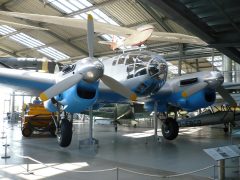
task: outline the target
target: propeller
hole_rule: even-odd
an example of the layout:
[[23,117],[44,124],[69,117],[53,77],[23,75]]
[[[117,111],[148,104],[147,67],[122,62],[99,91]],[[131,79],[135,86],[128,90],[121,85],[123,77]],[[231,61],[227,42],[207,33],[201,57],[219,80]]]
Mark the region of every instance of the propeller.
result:
[[81,79],[82,81],[83,75],[81,74],[76,74],[72,76],[61,81],[57,83],[51,87],[47,89],[47,90],[40,94],[40,97],[42,101],[45,101],[61,93],[71,87],[75,84],[79,82]]
[[44,101],[45,101],[61,93],[76,84],[82,80],[84,80],[88,82],[93,82],[98,80],[101,79],[104,84],[105,84],[111,89],[115,92],[123,96],[132,100],[133,101],[135,101],[137,97],[135,93],[134,93],[130,90],[114,79],[108,76],[103,74],[103,66],[102,62],[98,60],[99,59],[93,57],[94,51],[94,28],[93,19],[92,15],[88,15],[87,28],[88,26],[87,36],[88,44],[89,58],[86,59],[85,69],[80,69],[80,71],[73,75],[61,81],[60,81],[42,93],[40,94],[40,98]]
[[218,86],[216,89],[216,90],[222,97],[225,101],[227,101],[230,106],[235,107],[237,106],[237,104],[235,100],[233,98],[223,86]]
[[[206,81],[202,82],[196,84],[192,86],[191,86],[182,92],[182,97],[186,98],[196,93],[210,85],[207,81],[205,82]],[[224,87],[219,84],[218,83],[215,87],[217,92],[219,93],[226,102],[228,102],[229,105],[233,107],[236,107],[237,105],[236,101],[233,98]]]

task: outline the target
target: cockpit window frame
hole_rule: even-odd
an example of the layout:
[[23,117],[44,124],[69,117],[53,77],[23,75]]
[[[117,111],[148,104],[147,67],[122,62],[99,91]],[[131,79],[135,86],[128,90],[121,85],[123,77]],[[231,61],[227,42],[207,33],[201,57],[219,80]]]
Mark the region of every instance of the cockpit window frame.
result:
[[70,65],[64,66],[62,70],[63,74],[64,75],[74,71],[76,67],[76,64],[74,64]]
[[[124,65],[126,57],[124,56],[120,56],[118,59],[117,64],[120,65]],[[121,60],[121,64],[120,62]]]

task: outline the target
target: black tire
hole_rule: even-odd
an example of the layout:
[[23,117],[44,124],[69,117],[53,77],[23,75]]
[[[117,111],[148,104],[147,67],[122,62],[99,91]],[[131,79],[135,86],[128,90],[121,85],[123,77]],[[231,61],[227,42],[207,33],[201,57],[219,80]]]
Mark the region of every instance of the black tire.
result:
[[30,137],[32,134],[33,130],[29,127],[24,127],[22,130],[22,135],[25,137]]
[[167,118],[165,122],[162,125],[162,134],[164,138],[169,140],[173,140],[177,137],[179,132],[179,128],[178,124],[175,119],[171,118]]
[[57,138],[58,142],[61,147],[66,147],[70,145],[72,137],[72,123],[70,123],[70,121],[66,119],[63,119],[60,126],[62,127],[60,127],[60,131],[57,135]]

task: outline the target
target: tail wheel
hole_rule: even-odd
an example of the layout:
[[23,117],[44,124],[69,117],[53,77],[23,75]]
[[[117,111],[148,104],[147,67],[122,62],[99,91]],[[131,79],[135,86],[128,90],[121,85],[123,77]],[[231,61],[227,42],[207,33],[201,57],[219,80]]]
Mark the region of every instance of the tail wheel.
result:
[[70,145],[72,137],[72,123],[67,119],[63,119],[61,122],[60,127],[60,131],[57,135],[57,139],[60,146],[62,147],[66,147]]
[[162,128],[162,135],[163,135],[165,139],[171,140],[175,139],[178,135],[179,131],[179,127],[178,124],[175,119],[171,118],[167,118],[165,122],[163,123]]
[[22,135],[25,137],[30,137],[32,134],[33,130],[28,126],[26,128],[25,126],[22,130]]

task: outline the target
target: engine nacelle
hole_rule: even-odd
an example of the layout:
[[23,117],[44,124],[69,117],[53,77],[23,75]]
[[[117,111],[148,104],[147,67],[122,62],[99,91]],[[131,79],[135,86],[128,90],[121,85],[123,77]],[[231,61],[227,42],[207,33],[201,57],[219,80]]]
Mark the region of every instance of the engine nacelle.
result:
[[57,96],[55,96],[55,98],[59,103],[63,105],[64,109],[66,112],[75,113],[79,113],[87,109],[93,105],[95,103],[98,96],[98,86],[99,82],[92,83],[88,83],[83,81],[82,80],[79,84],[75,85]]
[[203,89],[203,90],[198,92],[187,98],[184,98],[178,99],[177,103],[183,110],[190,111],[194,111],[198,109],[207,107],[211,105],[215,102],[216,97],[216,93],[215,90],[207,88],[208,89]]
[[56,104],[53,103],[51,99],[48,100],[44,102],[44,107],[50,112],[57,112],[57,108]]
[[[93,105],[96,101],[98,94],[98,86],[99,82],[93,83],[89,83],[82,81],[79,84],[75,85],[62,93],[54,97],[56,101],[60,103],[63,107],[64,111],[71,113],[79,113],[87,109]],[[45,107],[45,108],[49,110],[51,112],[56,112],[57,110],[56,104],[53,103],[51,99],[43,103]]]

